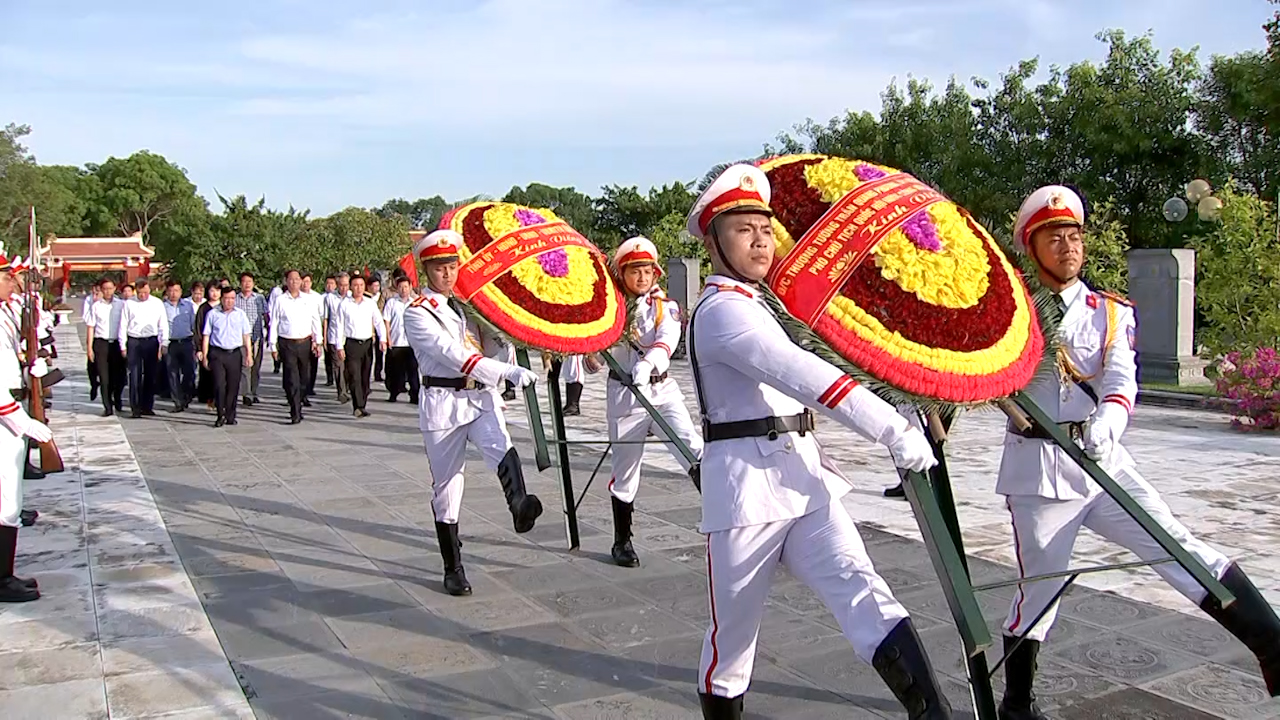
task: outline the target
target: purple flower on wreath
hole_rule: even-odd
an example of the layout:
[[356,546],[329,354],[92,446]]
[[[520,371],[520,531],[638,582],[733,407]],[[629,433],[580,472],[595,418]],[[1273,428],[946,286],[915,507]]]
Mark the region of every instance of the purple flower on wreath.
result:
[[527,208],[518,208],[514,214],[521,227],[525,227],[546,222],[545,218],[535,211]]
[[920,210],[908,219],[902,226],[903,233],[918,247],[926,251],[937,252],[942,251],[942,244],[937,232],[937,228],[926,210]]
[[557,248],[541,254],[537,258],[539,263],[546,274],[552,277],[558,278],[567,276],[569,272],[568,258],[565,249],[561,248]]
[[855,174],[860,181],[865,182],[885,177],[888,173],[876,167],[866,164],[859,164],[854,167]]

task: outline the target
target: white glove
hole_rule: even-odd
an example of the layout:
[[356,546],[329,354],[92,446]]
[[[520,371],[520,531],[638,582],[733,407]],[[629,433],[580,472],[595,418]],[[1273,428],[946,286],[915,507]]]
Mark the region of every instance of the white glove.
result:
[[1086,455],[1098,462],[1104,462],[1110,457],[1126,427],[1129,417],[1127,411],[1117,404],[1107,402],[1100,406],[1085,430],[1084,447]]
[[30,373],[32,377],[41,378],[47,375],[49,371],[48,362],[43,358],[37,358],[30,369]]
[[46,425],[30,417],[20,406],[15,411],[0,417],[0,422],[17,436],[24,436],[41,443],[49,441],[52,437],[52,432]]
[[913,427],[900,433],[888,445],[896,466],[911,471],[922,472],[937,465],[937,460],[929,443],[923,433]]
[[521,388],[534,384],[538,378],[537,374],[516,365],[512,365],[504,374],[504,379]]
[[633,369],[632,374],[633,381],[636,385],[643,386],[648,385],[651,377],[655,369],[652,363],[646,360],[642,359],[637,361]]

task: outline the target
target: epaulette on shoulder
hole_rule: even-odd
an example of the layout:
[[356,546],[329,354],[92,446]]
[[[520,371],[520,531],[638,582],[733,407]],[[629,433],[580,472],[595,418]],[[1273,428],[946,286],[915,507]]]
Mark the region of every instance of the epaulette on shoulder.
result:
[[707,285],[707,288],[714,290],[714,294],[719,294],[723,292],[730,293],[737,293],[749,299],[754,299],[755,295],[749,290],[738,285],[725,283],[713,283]]
[[1108,300],[1130,308],[1134,307],[1134,303],[1126,297],[1118,294],[1105,291],[1097,291],[1097,294]]
[[418,296],[409,303],[409,307],[421,307],[430,299],[425,296]]

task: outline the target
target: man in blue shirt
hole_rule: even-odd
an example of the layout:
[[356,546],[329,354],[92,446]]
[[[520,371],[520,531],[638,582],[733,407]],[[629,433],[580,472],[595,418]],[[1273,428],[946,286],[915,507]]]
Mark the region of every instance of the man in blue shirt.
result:
[[253,363],[252,329],[249,319],[243,310],[236,307],[237,294],[228,286],[223,288],[219,308],[208,313],[205,320],[202,354],[204,366],[210,370],[214,380],[217,415],[214,427],[237,424],[236,413],[239,388],[244,369],[251,368]]
[[195,361],[195,349],[193,345],[195,306],[191,300],[183,297],[182,284],[175,280],[168,280],[164,308],[169,325],[169,343],[165,350],[168,384],[174,405],[171,411],[176,413],[186,410],[194,393]]
[[259,382],[263,349],[267,326],[267,301],[263,295],[255,291],[255,278],[250,272],[243,272],[240,276],[240,294],[234,294],[235,306],[243,311],[249,321],[254,359],[253,363],[245,368],[246,373],[243,401],[246,405],[258,404],[259,400]]

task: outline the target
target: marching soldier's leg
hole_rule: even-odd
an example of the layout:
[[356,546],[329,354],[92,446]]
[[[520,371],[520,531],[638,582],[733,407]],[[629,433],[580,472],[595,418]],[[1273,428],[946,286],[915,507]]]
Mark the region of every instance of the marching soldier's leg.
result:
[[464,486],[464,469],[467,432],[467,426],[438,431],[423,431],[424,444],[432,477],[433,493],[432,506],[437,537],[443,562],[444,587],[451,596],[471,595],[471,586],[467,580],[461,559],[458,523]]
[[0,602],[25,602],[35,600],[40,597],[35,580],[18,578],[14,574],[18,532],[21,522],[23,471],[27,449],[27,438],[14,436],[7,429],[0,429]]
[[[1274,697],[1280,696],[1280,621],[1275,612],[1241,568],[1220,552],[1197,538],[1175,518],[1156,490],[1132,468],[1123,468],[1116,473],[1117,479],[1138,503],[1180,544],[1208,568],[1238,599],[1225,610],[1179,565],[1172,563],[1157,564],[1154,569],[1175,589],[1191,600],[1247,646],[1258,658],[1269,693]],[[1131,551],[1144,560],[1154,560],[1166,557],[1167,553],[1109,496],[1100,500],[1085,526]]]
[[[1038,707],[1033,689],[1039,649],[1054,622],[1058,609],[1055,604],[1034,627],[1030,625],[1060,589],[1063,580],[1042,580],[1019,585],[1004,626],[1004,647],[1007,653],[1018,636],[1024,639],[1005,663],[1006,688],[999,710],[1001,720],[1043,720],[1047,717]],[[1020,578],[1067,570],[1075,541],[1093,500],[1058,500],[1033,496],[1008,496],[1007,502],[1012,518],[1016,556]]]
[[646,438],[652,422],[647,413],[642,411],[617,418],[610,418],[609,429],[610,442],[616,443],[611,447],[612,476],[608,486],[610,494],[615,533],[610,555],[616,565],[626,567],[636,567],[640,564],[631,542],[632,516],[634,501],[638,492],[644,448],[643,442]]
[[583,390],[583,377],[584,373],[581,356],[574,355],[564,358],[562,369],[562,375],[565,382],[566,394],[563,414],[567,416],[580,416],[580,402]]
[[831,611],[859,657],[874,667],[913,719],[945,719],[951,717],[951,707],[940,689],[937,678],[907,611],[894,597],[889,587],[875,570],[855,525],[843,506],[837,501],[795,520],[781,554],[783,563],[797,578],[814,590]]
[[704,720],[737,720],[743,716],[743,697],[749,685],[755,658],[757,638],[768,592],[792,521],[788,520],[712,532],[708,535],[707,548],[710,625],[704,638],[699,671],[699,693]]
[[481,452],[489,468],[496,471],[513,519],[514,532],[523,533],[530,531],[544,510],[538,496],[527,492],[520,458],[510,439],[505,423],[505,416],[496,403],[492,411],[482,413],[480,417],[469,425],[469,437]]

